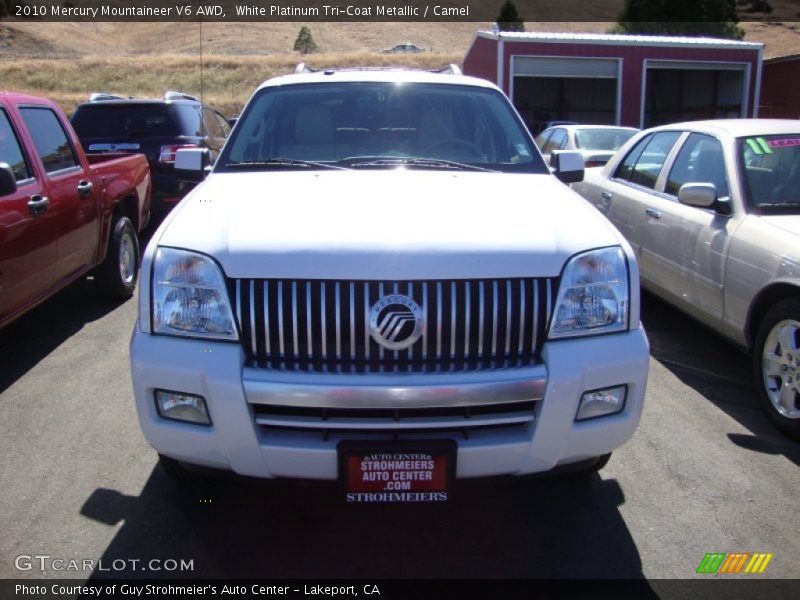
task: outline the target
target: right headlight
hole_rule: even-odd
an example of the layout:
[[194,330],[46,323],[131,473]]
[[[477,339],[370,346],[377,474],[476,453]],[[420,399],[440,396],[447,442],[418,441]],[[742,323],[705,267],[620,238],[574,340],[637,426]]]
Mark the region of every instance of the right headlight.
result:
[[202,254],[174,248],[158,247],[154,260],[152,287],[152,333],[180,336],[198,337],[222,340],[237,340],[238,337],[222,271],[211,258]]
[[549,339],[594,335],[623,331],[628,328],[629,304],[629,276],[627,262],[622,248],[617,246],[588,251],[572,257],[564,269],[549,332]]

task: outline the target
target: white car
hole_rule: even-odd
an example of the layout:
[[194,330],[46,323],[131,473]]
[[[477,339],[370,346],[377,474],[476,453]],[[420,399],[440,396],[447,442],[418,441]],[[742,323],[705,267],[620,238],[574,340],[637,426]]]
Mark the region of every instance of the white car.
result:
[[586,180],[572,186],[611,220],[632,244],[641,268],[643,285],[682,309],[752,353],[755,384],[767,414],[778,427],[791,436],[800,438],[800,233],[800,120],[737,119],[673,124],[644,131],[628,143],[603,169],[587,172]]
[[[130,347],[132,376],[141,430],[173,474],[187,464],[231,470],[241,475],[342,481],[346,500],[354,502],[445,501],[454,478],[533,474],[569,465],[598,469],[634,432],[640,420],[648,370],[648,344],[639,319],[638,270],[631,248],[609,222],[560,181],[577,181],[584,171],[579,155],[563,153],[551,175],[517,113],[499,89],[485,81],[453,74],[406,71],[325,70],[277,77],[257,88],[209,176],[181,202],[155,233],[143,257],[138,316]],[[201,177],[207,167],[202,149],[180,150],[175,161],[181,175]]]
[[640,130],[635,128],[618,126],[598,125],[563,124],[546,129],[534,139],[536,143],[549,165],[552,151],[561,150],[573,150],[578,151],[582,154],[586,168],[598,167],[605,165],[618,149]]

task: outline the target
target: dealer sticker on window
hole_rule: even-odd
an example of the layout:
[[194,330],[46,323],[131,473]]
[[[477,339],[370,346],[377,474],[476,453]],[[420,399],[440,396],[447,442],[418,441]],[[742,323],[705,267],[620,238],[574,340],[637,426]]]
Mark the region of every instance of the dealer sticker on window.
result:
[[350,503],[399,503],[444,502],[448,500],[455,469],[456,448],[454,442],[447,440],[434,440],[426,442],[414,442],[413,445],[351,442],[343,441],[338,445],[340,472],[346,501]]

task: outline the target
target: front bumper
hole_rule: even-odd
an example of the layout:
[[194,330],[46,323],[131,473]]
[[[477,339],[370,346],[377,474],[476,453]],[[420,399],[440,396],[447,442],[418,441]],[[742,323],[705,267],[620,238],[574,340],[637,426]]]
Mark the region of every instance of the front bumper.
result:
[[[455,439],[458,446],[456,478],[530,474],[609,453],[631,438],[640,420],[647,378],[649,351],[645,332],[640,328],[626,333],[547,342],[542,352],[543,364],[521,368],[455,373],[386,373],[356,374],[289,372],[245,368],[241,345],[142,334],[135,327],[130,349],[133,384],[140,424],[147,440],[158,452],[185,462],[263,478],[282,477],[328,480],[337,479],[337,443],[343,439],[391,439],[407,424],[409,439]],[[338,427],[313,416],[264,415],[264,409],[341,409],[355,415],[362,409],[491,406],[517,408],[527,402],[533,407],[528,416],[498,414],[468,421],[451,418],[413,420],[388,426],[396,433],[386,434],[381,420],[345,419]],[[204,396],[214,425],[202,426],[166,420],[157,415],[154,400],[156,388]],[[583,422],[574,421],[583,392],[626,384],[627,398],[623,412]]]

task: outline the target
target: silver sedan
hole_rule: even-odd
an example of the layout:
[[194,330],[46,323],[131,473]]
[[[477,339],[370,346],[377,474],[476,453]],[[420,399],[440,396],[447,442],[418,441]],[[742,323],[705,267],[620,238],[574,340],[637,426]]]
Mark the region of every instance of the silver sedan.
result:
[[589,168],[605,165],[618,149],[640,130],[628,127],[601,125],[591,125],[561,124],[544,130],[534,139],[548,164],[553,150],[571,150],[581,152],[584,159],[585,167]]
[[633,246],[639,262],[642,285],[751,352],[755,380],[763,406],[774,423],[793,438],[800,438],[800,215],[800,121],[743,119],[682,123],[647,130],[632,138],[602,169],[588,170],[584,181],[572,186],[610,219]]

